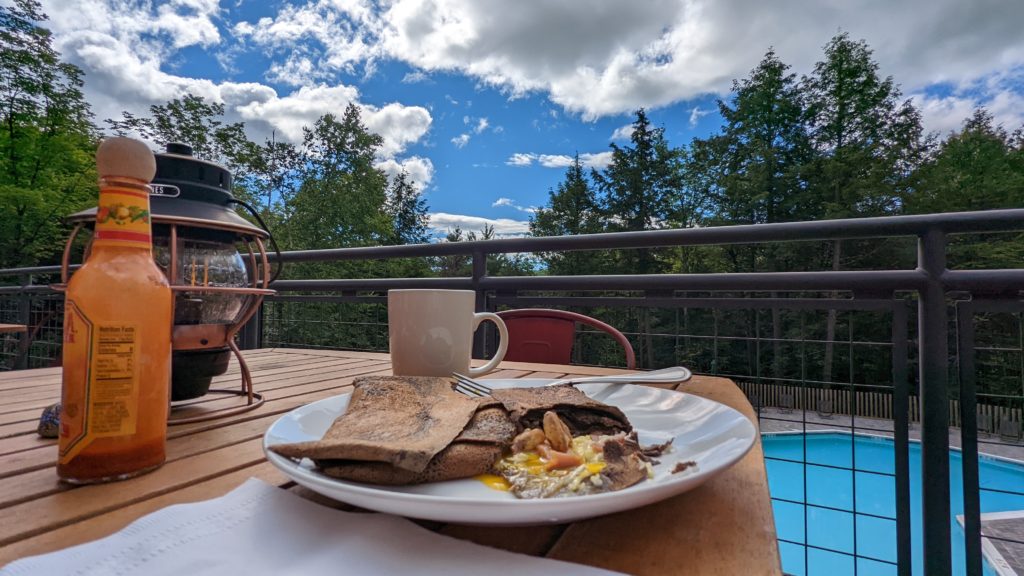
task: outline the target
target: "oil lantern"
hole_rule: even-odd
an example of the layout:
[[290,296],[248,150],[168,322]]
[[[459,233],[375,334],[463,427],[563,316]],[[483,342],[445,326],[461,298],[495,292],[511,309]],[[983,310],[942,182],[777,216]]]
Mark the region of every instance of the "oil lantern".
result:
[[[171,398],[172,402],[171,425],[225,416],[254,408],[263,402],[262,395],[254,392],[251,374],[233,337],[257,311],[265,295],[274,293],[268,287],[271,280],[265,241],[273,239],[253,208],[232,196],[232,174],[223,166],[195,158],[190,146],[179,143],[169,143],[165,153],[155,154],[157,168],[150,199],[154,258],[167,277],[175,294],[174,312]],[[67,283],[73,242],[80,231],[95,223],[96,208],[72,214],[67,220],[74,226],[65,248],[62,264],[62,283]],[[180,404],[212,393],[245,396],[246,404],[204,411]],[[239,362],[241,387],[236,389],[210,389],[212,378],[226,372],[232,352]],[[234,211],[239,206],[246,208],[260,224],[254,225]]]

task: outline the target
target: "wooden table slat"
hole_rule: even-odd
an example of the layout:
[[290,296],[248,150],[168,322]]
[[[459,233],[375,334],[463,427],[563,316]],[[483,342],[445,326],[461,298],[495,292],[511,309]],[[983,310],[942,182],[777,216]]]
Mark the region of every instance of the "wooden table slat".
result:
[[[0,374],[0,515],[0,565],[27,555],[43,553],[111,534],[143,515],[172,504],[195,501],[223,495],[252,475],[280,486],[287,481],[262,455],[262,434],[273,421],[294,408],[346,391],[358,375],[391,373],[386,353],[275,348],[245,352],[258,391],[266,393],[267,402],[256,410],[212,421],[170,427],[167,464],[149,474],[121,483],[71,488],[58,483],[53,468],[57,446],[35,436],[33,411],[60,398],[60,369],[44,369]],[[565,525],[504,528],[419,523],[448,535],[527,554],[541,555],[638,574],[781,574],[760,441],[737,465],[692,491],[648,507]],[[624,373],[622,369],[506,362],[490,378],[549,378]],[[754,420],[752,409],[736,385],[727,379],[697,376],[679,389],[730,405]],[[233,400],[210,395],[177,410],[176,414],[229,406]],[[229,373],[215,379],[214,388],[237,384],[238,367],[233,361]],[[297,488],[296,493],[323,503],[324,499]]]

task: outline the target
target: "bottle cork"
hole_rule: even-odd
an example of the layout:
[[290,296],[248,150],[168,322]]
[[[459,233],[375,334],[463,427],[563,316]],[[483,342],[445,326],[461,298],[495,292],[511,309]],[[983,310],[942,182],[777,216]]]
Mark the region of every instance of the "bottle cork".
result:
[[138,140],[126,137],[111,137],[103,140],[100,144],[96,154],[96,162],[98,177],[125,177],[143,181],[149,183],[155,175],[156,169],[155,156],[145,143]]

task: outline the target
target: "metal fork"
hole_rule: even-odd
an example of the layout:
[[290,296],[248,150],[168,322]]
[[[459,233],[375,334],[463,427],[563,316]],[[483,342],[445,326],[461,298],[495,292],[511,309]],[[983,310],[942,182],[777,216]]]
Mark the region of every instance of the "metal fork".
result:
[[[571,378],[552,381],[547,385],[590,383],[636,383],[640,384],[677,383],[687,381],[692,375],[691,371],[686,368],[677,366],[658,370],[629,374],[598,376]],[[478,380],[473,379],[463,374],[453,373],[456,383],[453,389],[468,396],[482,397],[491,395],[492,389]]]
[[458,373],[452,373],[456,381],[452,389],[467,396],[476,397],[483,397],[490,396],[492,392],[491,388],[465,375]]

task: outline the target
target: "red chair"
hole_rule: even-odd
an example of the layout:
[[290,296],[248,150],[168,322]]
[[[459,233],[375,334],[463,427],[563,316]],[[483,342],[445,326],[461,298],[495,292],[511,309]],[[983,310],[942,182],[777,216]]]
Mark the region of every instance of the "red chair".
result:
[[636,365],[635,355],[631,345],[624,335],[617,329],[596,319],[577,313],[552,309],[518,309],[497,312],[508,328],[509,342],[504,360],[542,363],[569,364],[576,333],[576,322],[609,333],[625,350],[627,368],[634,369]]

